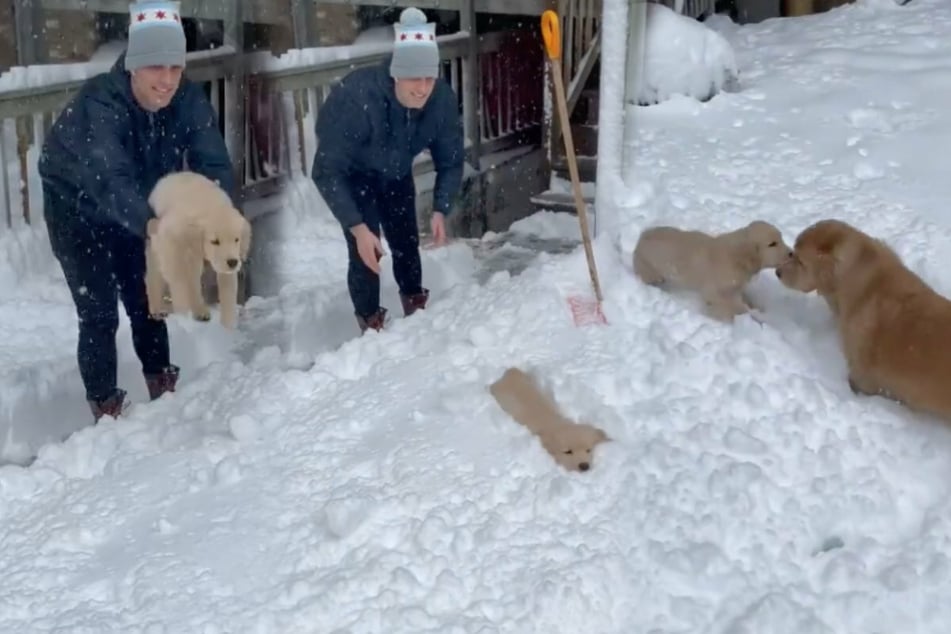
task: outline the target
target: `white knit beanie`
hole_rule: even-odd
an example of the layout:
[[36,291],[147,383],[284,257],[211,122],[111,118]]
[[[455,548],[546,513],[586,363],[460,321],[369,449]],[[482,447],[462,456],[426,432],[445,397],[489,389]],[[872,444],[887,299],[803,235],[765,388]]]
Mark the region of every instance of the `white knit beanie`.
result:
[[145,0],[130,4],[130,22],[125,60],[125,69],[130,70],[148,66],[184,66],[186,57],[186,40],[181,21],[179,9],[180,3],[176,1]]
[[425,14],[416,7],[408,7],[401,12],[399,22],[394,25],[395,38],[390,71],[391,76],[395,78],[435,78],[439,76],[440,58],[435,33],[435,23],[427,23]]

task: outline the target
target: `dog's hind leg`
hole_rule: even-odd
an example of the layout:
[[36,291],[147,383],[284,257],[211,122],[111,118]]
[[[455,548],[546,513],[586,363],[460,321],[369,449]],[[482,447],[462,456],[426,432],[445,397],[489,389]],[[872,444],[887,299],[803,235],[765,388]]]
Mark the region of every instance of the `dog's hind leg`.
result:
[[238,273],[232,274],[217,274],[217,287],[220,315],[220,322],[225,328],[234,329],[237,321],[237,305]]
[[726,322],[732,322],[735,317],[739,315],[746,314],[749,310],[738,291],[732,289],[728,290],[721,290],[704,294],[707,315],[719,321]]
[[188,282],[188,277],[189,273],[186,262],[181,257],[173,257],[164,262],[165,266],[166,283],[171,297],[172,311],[178,314],[183,314],[189,312],[190,305],[189,301]]
[[755,303],[750,297],[748,292],[745,288],[740,294],[741,300],[749,312],[750,311],[758,311],[762,312],[762,308]]
[[165,283],[157,256],[153,251],[151,243],[146,245],[146,275],[145,279],[148,308],[151,317],[158,320],[166,318],[171,311],[171,307],[165,299]]
[[644,283],[651,286],[662,287],[665,285],[665,278],[647,259],[640,251],[635,250],[633,258],[633,268],[636,276]]

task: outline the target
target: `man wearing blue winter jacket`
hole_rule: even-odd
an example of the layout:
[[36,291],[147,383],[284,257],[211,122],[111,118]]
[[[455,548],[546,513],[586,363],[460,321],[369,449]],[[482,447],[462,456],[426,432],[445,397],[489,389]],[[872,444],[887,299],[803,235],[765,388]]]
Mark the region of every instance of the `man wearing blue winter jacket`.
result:
[[420,10],[410,7],[402,11],[399,23],[394,25],[395,38],[392,56],[382,65],[354,70],[335,87],[319,110],[316,126],[317,146],[311,177],[342,228],[348,245],[348,289],[360,329],[382,329],[387,310],[380,306],[379,259],[383,252],[380,237],[381,228],[392,251],[394,277],[399,289],[404,316],[426,307],[429,291],[423,288],[412,164],[415,156],[428,147],[436,172],[431,228],[436,245],[446,240],[445,219],[460,188],[464,162],[464,148],[457,96],[449,84],[439,77],[439,56],[434,27]]
[[187,167],[216,181],[234,198],[235,186],[232,165],[212,107],[199,86],[182,77],[186,55],[186,44],[177,2],[144,1],[131,5],[127,48],[110,71],[88,79],[65,107],[46,137],[39,162],[44,200],[44,214],[52,250],[62,268],[76,308],[79,323],[78,364],[88,403],[97,422],[103,415],[117,417],[126,407],[126,391],[118,387],[116,337],[119,320],[118,299],[122,301],[130,322],[134,349],[140,361],[151,400],[175,389],[179,368],[171,363],[166,322],[149,316],[145,288],[145,255],[146,223],[154,215],[146,200],[155,183],[166,174]]

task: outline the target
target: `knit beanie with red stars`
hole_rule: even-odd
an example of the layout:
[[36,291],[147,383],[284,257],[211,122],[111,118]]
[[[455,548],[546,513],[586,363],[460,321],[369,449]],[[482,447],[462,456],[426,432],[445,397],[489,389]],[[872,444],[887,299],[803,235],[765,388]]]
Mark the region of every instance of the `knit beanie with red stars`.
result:
[[401,12],[399,22],[394,24],[395,39],[390,67],[390,73],[393,78],[435,78],[439,76],[440,57],[436,40],[434,23],[427,23],[425,13],[414,7],[408,7]]
[[130,4],[130,22],[124,67],[129,70],[150,66],[184,66],[186,55],[186,41],[179,10],[180,3],[176,1],[144,0]]

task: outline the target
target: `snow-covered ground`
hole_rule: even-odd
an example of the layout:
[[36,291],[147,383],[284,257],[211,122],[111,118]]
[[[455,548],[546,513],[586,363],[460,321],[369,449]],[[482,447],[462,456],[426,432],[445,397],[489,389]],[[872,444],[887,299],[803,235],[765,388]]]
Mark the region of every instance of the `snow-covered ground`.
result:
[[[851,395],[827,310],[820,300],[785,291],[769,273],[755,280],[753,293],[769,314],[763,327],[745,317],[730,327],[702,318],[693,302],[640,285],[630,274],[629,253],[641,228],[660,221],[718,231],[761,217],[779,224],[789,241],[810,222],[829,215],[847,219],[890,241],[913,268],[950,295],[951,276],[942,265],[951,253],[951,183],[939,153],[950,143],[951,5],[944,0],[916,0],[901,8],[890,0],[864,1],[820,15],[739,27],[719,18],[710,23],[735,50],[740,89],[703,103],[681,96],[639,111],[634,188],[613,192],[624,225],[620,235],[600,238],[597,253],[609,325],[576,328],[569,317],[564,296],[587,289],[584,253],[541,255],[518,273],[485,274],[499,251],[463,241],[425,253],[424,273],[434,295],[431,309],[359,339],[346,298],[343,237],[306,179],[289,190],[281,271],[287,283],[276,297],[251,301],[239,334],[174,318],[173,348],[186,373],[177,394],[43,446],[31,467],[0,467],[0,632],[248,633],[479,632],[944,633],[951,629],[951,431],[881,399]],[[9,457],[28,452],[17,443],[78,428],[85,418],[72,356],[75,339],[72,309],[54,267],[4,286],[0,307],[0,377]],[[509,364],[534,367],[569,414],[589,419],[610,435],[589,473],[571,475],[558,469],[532,436],[501,413],[486,388]],[[544,240],[578,236],[574,218],[539,214],[514,227]],[[125,323],[120,337],[124,378],[131,389],[137,380]],[[35,237],[23,237],[20,262],[44,254]],[[387,270],[383,301],[397,312],[394,283]],[[11,389],[27,394],[11,414]]]

